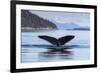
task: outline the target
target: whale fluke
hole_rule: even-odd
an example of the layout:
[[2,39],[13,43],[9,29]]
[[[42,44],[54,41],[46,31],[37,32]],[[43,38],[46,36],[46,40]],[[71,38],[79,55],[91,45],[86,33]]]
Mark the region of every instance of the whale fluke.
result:
[[38,37],[47,41],[53,45],[59,46],[63,45],[68,42],[72,40],[75,36],[72,35],[61,37],[57,39],[53,37],[45,35],[40,35],[42,36],[38,36]]

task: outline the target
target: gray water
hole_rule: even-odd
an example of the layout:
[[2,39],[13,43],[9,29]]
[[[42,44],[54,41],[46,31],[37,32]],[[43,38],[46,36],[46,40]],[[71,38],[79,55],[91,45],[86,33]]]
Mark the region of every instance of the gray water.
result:
[[[22,41],[21,46],[22,44],[21,53],[21,62],[24,63],[40,62],[49,62],[54,61],[73,60],[88,60],[90,57],[90,31],[86,31],[70,30],[69,31],[65,30],[57,30],[55,31],[49,31],[33,32],[22,32]],[[39,38],[37,37],[40,35],[46,35],[51,36],[57,38],[58,38],[68,35],[73,35],[76,37],[69,42],[64,45],[64,47],[67,47],[67,50],[71,52],[71,54],[58,54],[60,53],[56,54],[45,54],[42,52],[47,52],[48,50],[47,48],[51,47],[55,47],[46,41]]]

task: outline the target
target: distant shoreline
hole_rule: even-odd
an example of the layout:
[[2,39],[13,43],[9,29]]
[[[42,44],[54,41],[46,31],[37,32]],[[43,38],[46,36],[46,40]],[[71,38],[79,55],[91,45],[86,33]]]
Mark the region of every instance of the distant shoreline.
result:
[[[32,28],[32,27],[23,27],[21,28],[21,32],[39,32],[39,31],[52,31],[52,30],[60,30],[60,29],[54,29],[54,28]],[[75,29],[66,29],[66,30],[76,30],[76,31],[90,31],[91,30],[86,28],[87,29],[75,28]],[[65,30],[65,29],[64,29]]]
[[27,27],[29,28],[25,27],[23,28],[21,28],[21,32],[33,32],[46,31],[56,30],[58,29],[48,28],[33,28]]

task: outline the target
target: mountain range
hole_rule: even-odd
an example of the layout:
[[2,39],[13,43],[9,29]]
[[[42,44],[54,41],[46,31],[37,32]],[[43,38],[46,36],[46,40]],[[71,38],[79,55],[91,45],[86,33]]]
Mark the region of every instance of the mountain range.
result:
[[30,12],[27,10],[21,10],[21,30],[26,32],[27,31],[35,31],[48,30],[58,29],[63,30],[90,30],[89,27],[84,27],[77,25],[79,24],[73,23],[59,23],[51,21],[50,21],[39,16]]
[[51,22],[48,20],[44,19],[41,17],[28,11],[29,10],[21,10],[21,23],[22,31],[31,31],[42,30],[46,29],[45,30],[57,29],[56,25],[52,22]]
[[73,23],[56,23],[57,28],[63,30],[61,29],[66,30],[89,30],[89,27],[84,26],[84,27],[77,25],[79,24]]

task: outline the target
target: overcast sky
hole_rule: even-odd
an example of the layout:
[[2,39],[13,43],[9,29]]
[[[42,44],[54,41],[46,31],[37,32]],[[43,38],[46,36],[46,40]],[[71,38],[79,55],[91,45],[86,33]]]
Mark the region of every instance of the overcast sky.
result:
[[29,12],[36,14],[41,17],[50,21],[57,23],[74,23],[79,25],[80,26],[89,26],[90,24],[90,14],[85,12],[84,13],[82,12],[78,13],[80,12],[62,12],[48,11],[38,11],[32,10]]

